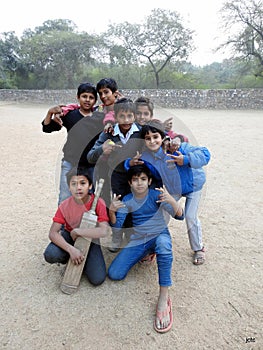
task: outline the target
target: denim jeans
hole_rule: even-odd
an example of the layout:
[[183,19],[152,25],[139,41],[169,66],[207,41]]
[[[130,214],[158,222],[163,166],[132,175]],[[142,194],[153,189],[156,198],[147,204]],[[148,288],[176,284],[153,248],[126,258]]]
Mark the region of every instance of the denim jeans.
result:
[[156,253],[158,269],[159,281],[159,286],[171,286],[172,282],[171,273],[173,257],[172,250],[172,244],[171,237],[169,233],[160,233],[157,237],[146,242],[145,243],[137,244],[135,240],[129,242],[118,254],[114,259],[109,267],[108,271],[108,275],[110,279],[115,280],[121,280],[125,278],[130,269],[144,257],[148,254],[152,253]]
[[[201,250],[203,247],[202,234],[202,230],[200,221],[198,217],[198,209],[201,197],[202,191],[200,190],[201,191],[192,192],[184,196],[186,198],[185,205],[185,218],[189,240],[190,245],[192,250],[195,251]],[[175,197],[176,200],[180,199],[180,197]]]
[[[84,268],[83,272],[86,276],[91,284],[95,285],[99,285],[103,283],[106,277],[106,267],[104,257],[101,248],[99,239],[93,239],[90,246]],[[56,245],[51,241],[44,252],[44,257],[47,262],[52,264],[57,263],[66,264],[69,258],[69,254],[65,251]],[[69,232],[63,229],[62,235],[67,242],[73,246],[74,242],[71,237]]]
[[71,196],[67,182],[67,178],[66,174],[73,168],[73,165],[69,162],[63,159],[62,158],[61,165],[60,181],[59,190],[59,194],[58,205],[64,200]]

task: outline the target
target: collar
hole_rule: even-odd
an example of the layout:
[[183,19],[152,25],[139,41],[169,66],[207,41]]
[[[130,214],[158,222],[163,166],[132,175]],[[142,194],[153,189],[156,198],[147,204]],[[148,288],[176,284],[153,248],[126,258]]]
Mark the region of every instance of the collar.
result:
[[133,123],[129,131],[127,132],[126,137],[125,137],[121,131],[120,132],[119,124],[116,124],[114,127],[114,129],[113,136],[117,136],[118,135],[122,137],[122,138],[126,138],[134,133],[135,132],[139,131],[139,129],[135,123]]
[[166,156],[161,146],[157,152],[151,152],[152,156],[156,159],[162,159]]

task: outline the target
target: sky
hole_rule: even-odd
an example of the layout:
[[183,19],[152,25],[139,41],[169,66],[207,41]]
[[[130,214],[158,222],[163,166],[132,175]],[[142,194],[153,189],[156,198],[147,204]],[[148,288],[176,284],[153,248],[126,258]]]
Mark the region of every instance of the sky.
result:
[[84,31],[90,33],[100,33],[106,30],[109,24],[120,23],[127,21],[131,23],[142,23],[143,19],[149,15],[152,9],[157,8],[167,9],[178,12],[182,18],[184,27],[195,30],[194,41],[197,50],[188,58],[193,64],[202,66],[214,62],[219,62],[228,57],[222,53],[213,53],[213,50],[224,40],[220,31],[220,18],[218,12],[226,0],[150,0],[150,3],[142,0],[133,0],[129,2],[117,0],[101,0],[97,3],[94,1],[81,1],[74,2],[62,0],[49,0],[32,2],[32,0],[15,0],[11,1],[6,1],[1,10],[0,15],[0,33],[5,32],[14,31],[19,37],[25,29],[32,29],[43,24],[46,20],[59,19],[69,19],[75,23],[78,31]]

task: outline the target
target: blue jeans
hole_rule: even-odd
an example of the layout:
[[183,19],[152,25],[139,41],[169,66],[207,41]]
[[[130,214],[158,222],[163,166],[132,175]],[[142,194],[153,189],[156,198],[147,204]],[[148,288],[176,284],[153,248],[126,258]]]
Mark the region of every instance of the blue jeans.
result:
[[[99,285],[103,283],[107,275],[106,271],[106,267],[104,257],[101,248],[99,239],[93,239],[90,245],[83,272],[86,276],[91,284],[95,285]],[[52,264],[57,263],[66,264],[69,258],[69,254],[65,251],[56,245],[52,241],[47,247],[44,252],[44,257],[47,262]],[[74,245],[74,242],[71,237],[69,232],[63,229],[62,235],[69,244]]]
[[63,159],[62,158],[61,165],[60,181],[59,190],[59,194],[58,205],[64,200],[71,196],[67,182],[67,178],[66,174],[73,168],[73,165],[69,162]]
[[[189,240],[190,245],[192,250],[195,251],[201,250],[203,247],[202,234],[202,230],[200,221],[198,217],[198,210],[199,204],[201,197],[202,192],[201,190],[196,192],[192,192],[183,196],[186,198],[185,207],[185,218]],[[176,200],[180,199],[180,197],[175,197]]]
[[151,253],[156,253],[158,269],[159,281],[159,285],[167,287],[172,285],[171,271],[172,267],[173,256],[172,251],[172,244],[171,237],[169,233],[162,233],[155,238],[144,243],[138,244],[134,241],[130,241],[118,254],[114,259],[108,269],[108,275],[110,279],[115,280],[122,280],[126,277],[129,270],[145,256]]

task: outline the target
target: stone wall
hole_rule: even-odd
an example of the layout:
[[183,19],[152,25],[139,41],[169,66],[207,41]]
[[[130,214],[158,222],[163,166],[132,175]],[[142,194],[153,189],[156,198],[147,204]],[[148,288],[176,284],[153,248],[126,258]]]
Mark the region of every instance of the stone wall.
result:
[[[158,90],[150,89],[148,90],[122,90],[122,93],[129,98],[134,99],[141,95],[149,97],[156,106],[171,108],[186,109],[263,109],[263,89],[243,89],[197,90],[191,89],[185,90],[181,89],[175,90]],[[0,89],[0,102],[5,101],[19,103],[37,103],[53,105],[54,104],[64,104],[76,102],[76,90],[16,90]]]

